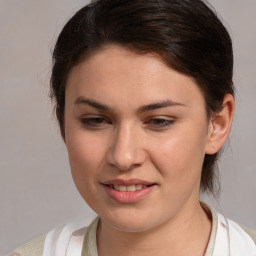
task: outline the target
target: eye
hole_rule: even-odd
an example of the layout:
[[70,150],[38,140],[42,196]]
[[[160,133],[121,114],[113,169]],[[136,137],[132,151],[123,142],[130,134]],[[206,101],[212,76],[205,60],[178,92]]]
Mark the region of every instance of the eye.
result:
[[174,122],[174,120],[173,119],[159,118],[151,118],[150,120],[146,122],[149,125],[156,129],[159,128],[167,128],[171,126]]
[[103,128],[108,125],[110,124],[110,120],[109,122],[106,118],[99,116],[87,116],[89,117],[84,117],[80,120],[82,124],[85,128],[92,129],[96,129]]

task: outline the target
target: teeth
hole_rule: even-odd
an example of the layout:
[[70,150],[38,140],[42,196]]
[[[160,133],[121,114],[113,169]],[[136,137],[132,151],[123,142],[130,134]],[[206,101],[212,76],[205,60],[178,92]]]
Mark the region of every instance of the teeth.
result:
[[125,192],[133,192],[139,190],[140,190],[147,187],[146,185],[131,185],[127,186],[121,185],[111,185],[111,187],[118,191]]
[[125,192],[127,189],[125,188],[127,187],[122,185],[120,187],[119,185],[119,189],[121,192]]
[[143,186],[141,185],[136,185],[136,190],[138,190],[142,189]]
[[127,186],[127,191],[131,192],[136,191],[136,186],[134,185],[129,185],[131,186]]
[[117,190],[119,190],[119,185],[114,185],[114,189]]

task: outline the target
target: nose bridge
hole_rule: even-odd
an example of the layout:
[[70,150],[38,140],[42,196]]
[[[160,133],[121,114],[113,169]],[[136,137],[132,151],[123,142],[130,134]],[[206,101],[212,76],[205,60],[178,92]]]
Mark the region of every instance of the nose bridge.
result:
[[111,148],[109,151],[108,159],[110,163],[116,165],[119,169],[124,170],[132,169],[131,168],[142,164],[145,160],[145,153],[142,147],[142,142],[139,138],[139,129],[135,125],[130,122],[125,122],[127,123],[120,124],[116,129],[114,137]]

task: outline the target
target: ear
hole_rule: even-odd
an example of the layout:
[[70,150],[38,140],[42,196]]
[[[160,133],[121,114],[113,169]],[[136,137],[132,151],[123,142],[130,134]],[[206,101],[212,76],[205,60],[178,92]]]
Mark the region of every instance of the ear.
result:
[[226,94],[223,100],[222,108],[220,112],[217,113],[211,118],[209,122],[208,141],[207,141],[205,153],[208,154],[215,154],[224,144],[228,136],[231,126],[234,114],[235,105],[234,98],[231,94]]

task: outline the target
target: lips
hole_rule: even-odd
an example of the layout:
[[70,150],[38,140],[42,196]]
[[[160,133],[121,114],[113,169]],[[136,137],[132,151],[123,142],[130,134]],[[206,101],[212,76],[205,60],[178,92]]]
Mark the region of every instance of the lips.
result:
[[114,179],[116,180],[112,180],[104,182],[102,184],[110,198],[119,203],[135,203],[141,200],[147,196],[153,189],[157,183],[153,183],[137,179],[124,180],[118,179]]
[[121,179],[112,179],[114,180],[110,180],[103,182],[102,183],[106,185],[122,185],[126,186],[135,185],[142,185],[147,186],[155,184],[154,182],[151,182],[139,179],[131,179],[127,180]]

